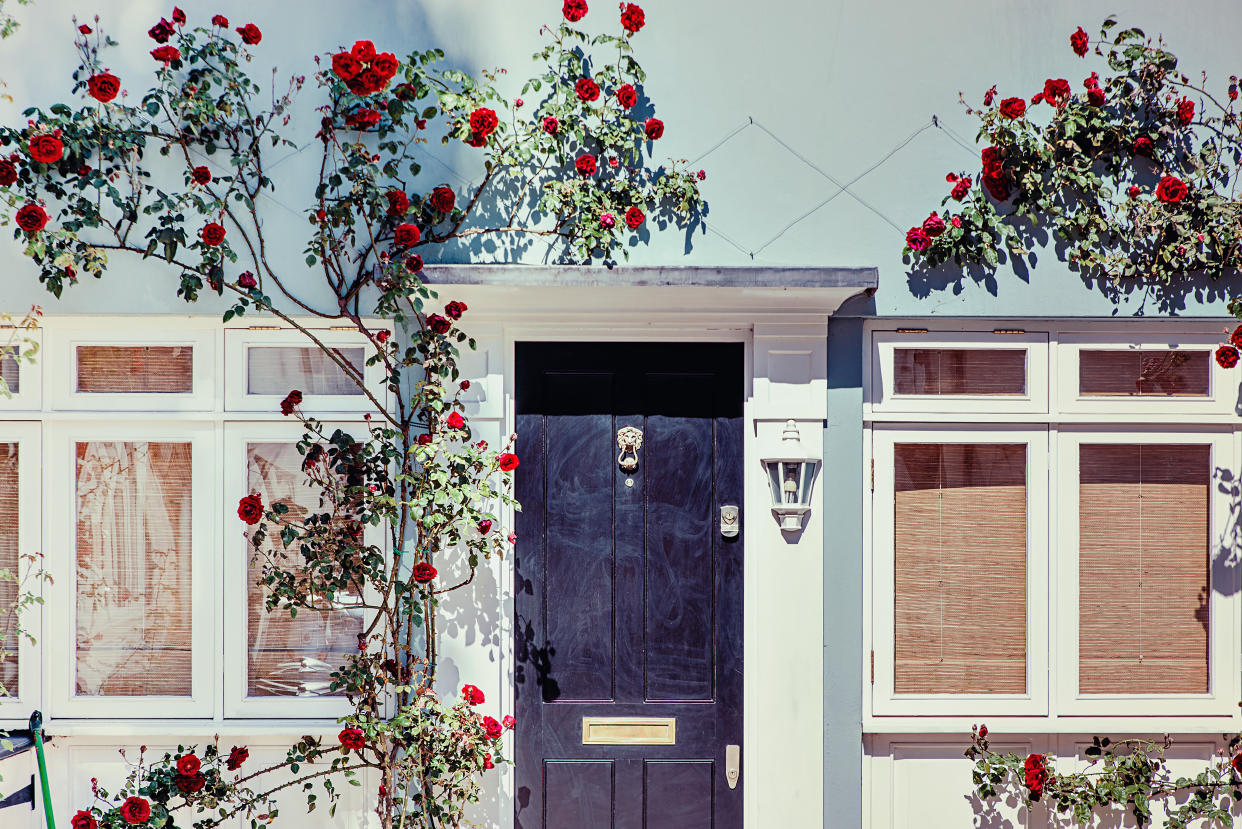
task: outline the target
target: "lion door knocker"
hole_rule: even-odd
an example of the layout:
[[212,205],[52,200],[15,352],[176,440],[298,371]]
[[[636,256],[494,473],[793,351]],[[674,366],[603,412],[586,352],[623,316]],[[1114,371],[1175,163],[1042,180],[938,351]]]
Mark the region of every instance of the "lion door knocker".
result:
[[638,465],[638,452],[642,447],[643,434],[641,430],[631,425],[617,430],[617,444],[620,450],[618,457],[618,463],[622,470],[629,474],[635,471]]

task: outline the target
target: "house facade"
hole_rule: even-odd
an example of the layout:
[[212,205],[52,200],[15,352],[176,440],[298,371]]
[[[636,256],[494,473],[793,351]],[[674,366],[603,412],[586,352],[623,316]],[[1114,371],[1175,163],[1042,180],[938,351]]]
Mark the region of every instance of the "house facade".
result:
[[[1238,509],[1242,462],[1238,376],[1211,358],[1232,330],[1227,279],[1177,291],[1086,283],[1048,247],[1033,267],[1003,265],[996,274],[917,273],[901,257],[903,229],[939,206],[946,172],[977,172],[972,120],[957,105],[995,83],[1017,95],[1094,68],[1067,50],[1067,34],[1114,11],[1098,4],[816,4],[771,16],[699,1],[649,4],[641,51],[667,130],[663,148],[706,169],[707,227],[653,233],[617,268],[548,265],[538,247],[462,251],[425,271],[443,298],[464,300],[478,349],[462,358],[474,433],[496,445],[519,434],[514,556],[491,562],[447,610],[440,681],[449,692],[469,682],[485,691],[487,712],[519,714],[509,749],[518,764],[493,771],[475,817],[484,826],[942,827],[1041,824],[1048,817],[974,799],[964,751],[973,725],[986,722],[996,747],[1081,759],[1092,736],[1174,735],[1173,767],[1202,766],[1242,724]],[[113,786],[143,744],[153,753],[214,738],[275,760],[303,733],[335,738],[341,703],[318,693],[334,658],[353,646],[358,619],[284,626],[267,621],[249,577],[236,499],[252,488],[297,499],[290,449],[300,434],[277,409],[289,386],[307,390],[306,410],[337,424],[362,424],[370,405],[307,354],[298,334],[262,317],[220,322],[223,305],[176,301],[158,265],[118,266],[54,299],[42,291],[16,244],[8,246],[0,312],[44,305],[36,362],[5,366],[14,395],[0,402],[0,516],[9,556],[40,551],[52,581],[30,623],[39,643],[20,649],[14,698],[0,701],[0,724],[20,728],[34,708],[45,714],[52,803],[61,821],[90,799],[92,779]],[[313,1],[300,13],[252,9],[281,70],[303,72],[311,53],[385,32],[400,48],[442,46],[464,66],[524,66],[539,26],[556,15],[555,4],[487,1],[476,7],[432,1],[350,9]],[[64,98],[64,76],[24,72],[17,56],[39,49],[49,67],[72,67],[66,20],[100,13],[122,41],[119,75],[139,76],[142,50],[128,49],[167,8],[110,1],[90,10],[51,0],[31,8],[0,60],[14,103],[0,107],[9,122],[28,104]],[[1229,76],[1231,5],[1191,16],[1146,0],[1129,5],[1125,22],[1163,33],[1188,70]],[[336,816],[300,814],[302,795],[288,794],[282,823],[367,826],[373,781],[347,791]],[[267,207],[300,260],[302,221],[294,195]],[[428,164],[457,186],[478,175],[466,157],[436,147]],[[808,509],[783,525],[786,464],[811,462],[796,491]],[[35,761],[29,753],[0,763],[0,798],[27,783]],[[344,354],[362,345],[350,331],[318,322],[317,333]],[[38,811],[0,810],[0,826],[41,826]],[[304,160],[292,153],[280,175],[295,195]],[[91,503],[95,484],[120,481],[121,498]],[[187,3],[190,18],[245,12]]]

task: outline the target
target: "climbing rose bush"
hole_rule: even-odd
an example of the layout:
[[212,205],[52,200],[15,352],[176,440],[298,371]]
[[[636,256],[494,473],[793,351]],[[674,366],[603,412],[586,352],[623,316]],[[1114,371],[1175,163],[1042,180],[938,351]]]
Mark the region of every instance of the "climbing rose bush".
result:
[[[1067,262],[1086,277],[1105,279],[1121,287],[1130,282],[1167,284],[1197,273],[1213,277],[1236,271],[1242,261],[1242,205],[1234,191],[1242,143],[1236,76],[1222,82],[1186,75],[1162,40],[1149,38],[1138,28],[1118,29],[1116,19],[1105,20],[1095,41],[1080,27],[1068,38],[1073,53],[1086,60],[1082,82],[1049,77],[1040,88],[1000,99],[995,85],[984,94],[981,106],[962,103],[979,120],[980,164],[977,169],[951,172],[946,181],[953,186],[935,213],[906,233],[905,256],[917,268],[982,266],[993,271],[1004,257],[1027,258],[1047,229],[1064,245]],[[928,223],[946,228],[934,233]]]
[[[331,669],[329,687],[346,708],[333,737],[306,735],[275,761],[254,764],[246,746],[190,745],[157,757],[129,750],[130,774],[115,791],[93,784],[94,799],[65,819],[75,829],[190,826],[203,829],[240,819],[256,826],[282,818],[275,797],[289,787],[305,792],[307,809],[335,811],[342,785],[363,785],[381,827],[459,827],[482,790],[484,775],[507,762],[507,735],[520,724],[492,706],[473,683],[453,694],[436,683],[444,602],[473,602],[472,583],[486,561],[506,555],[517,539],[510,528],[516,435],[501,436],[494,447],[474,434],[457,359],[473,346],[466,302],[441,298],[423,281],[424,256],[446,244],[461,258],[492,237],[520,252],[530,239],[546,239],[561,262],[614,261],[653,224],[686,226],[700,218],[702,170],[693,175],[679,162],[655,163],[652,154],[679,124],[650,115],[655,105],[638,94],[647,78],[632,48],[648,21],[640,5],[624,3],[618,16],[599,19],[584,0],[564,0],[559,21],[543,28],[537,71],[512,101],[499,90],[504,69],[473,76],[453,68],[438,48],[400,54],[379,40],[338,45],[313,58],[314,71],[265,90],[247,71],[265,42],[261,26],[215,15],[203,26],[178,8],[138,32],[153,78],[119,77],[107,64],[112,41],[98,19],[76,29],[75,101],[28,108],[25,123],[0,127],[0,212],[48,291],[58,297],[88,276],[101,279],[113,265],[142,260],[164,264],[167,290],[188,303],[224,297],[223,320],[254,314],[300,332],[372,405],[364,425],[344,431],[317,420],[314,394],[290,388],[277,409],[303,432],[297,448],[312,503],[294,505],[258,492],[235,491],[236,531],[246,533],[268,614],[354,614],[365,620],[354,651]],[[301,211],[307,228],[301,252],[290,256],[289,238],[270,239],[264,217],[275,158],[306,149],[320,153],[318,179]],[[480,179],[464,187],[437,180],[423,169],[432,140],[475,154]],[[314,332],[326,326],[351,328],[366,351],[366,368],[346,360]],[[317,102],[312,135],[287,136],[294,100],[309,90]]]

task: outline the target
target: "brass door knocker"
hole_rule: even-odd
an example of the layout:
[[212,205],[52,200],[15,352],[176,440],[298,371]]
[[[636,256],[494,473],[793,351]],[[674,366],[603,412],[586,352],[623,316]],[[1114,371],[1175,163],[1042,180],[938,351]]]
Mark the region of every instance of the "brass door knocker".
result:
[[643,433],[638,427],[628,426],[617,430],[617,444],[620,450],[617,461],[623,471],[628,473],[634,471],[638,465],[638,452],[642,447]]

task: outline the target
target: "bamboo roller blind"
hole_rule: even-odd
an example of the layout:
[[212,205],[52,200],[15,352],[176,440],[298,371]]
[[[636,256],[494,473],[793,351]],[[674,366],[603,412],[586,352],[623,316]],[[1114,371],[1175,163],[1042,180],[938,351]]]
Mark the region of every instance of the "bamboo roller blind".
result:
[[1023,395],[1026,391],[1026,351],[1021,349],[926,349],[896,348],[894,352],[894,391],[898,394],[921,395]]
[[190,695],[192,618],[191,565],[191,444],[94,441],[76,443],[76,694],[86,696]]
[[[13,576],[17,577],[19,557],[18,540],[19,525],[18,472],[19,445],[15,443],[0,443],[0,569],[7,569]],[[8,579],[0,579],[0,633],[4,636],[2,645],[8,654],[0,665],[0,686],[4,686],[0,696],[17,696],[19,665],[15,618],[9,618],[7,611],[16,599],[18,592],[18,582]]]
[[[340,694],[329,692],[330,674],[344,664],[346,655],[357,649],[357,637],[362,631],[362,615],[358,610],[325,604],[324,612],[301,609],[296,618],[291,618],[287,609],[278,608],[269,612],[265,607],[266,589],[260,582],[262,565],[252,556],[248,574],[247,625],[248,641],[247,684],[249,696],[319,696]],[[318,505],[318,492],[305,485],[301,468],[302,456],[292,443],[253,443],[248,445],[248,480],[250,489],[262,493],[265,505],[281,501],[290,507],[287,518],[298,522],[312,511],[326,511]],[[297,571],[297,548],[291,546],[281,566]],[[268,543],[268,550],[282,550],[278,538]]]
[[1210,447],[1203,445],[1085,445],[1080,446],[1079,543],[1079,686],[1082,693],[1205,693],[1208,689],[1209,564],[1208,555],[1208,503],[1211,478]]
[[189,346],[111,346],[92,345],[77,347],[77,391],[84,393],[187,393],[193,391],[193,349]]
[[1079,393],[1084,396],[1208,396],[1210,391],[1210,355],[1208,351],[1148,350],[1083,350],[1079,352]]
[[902,694],[970,693],[1018,694],[1026,691],[1027,448],[1025,444],[899,444],[895,446],[895,633],[894,690]]

